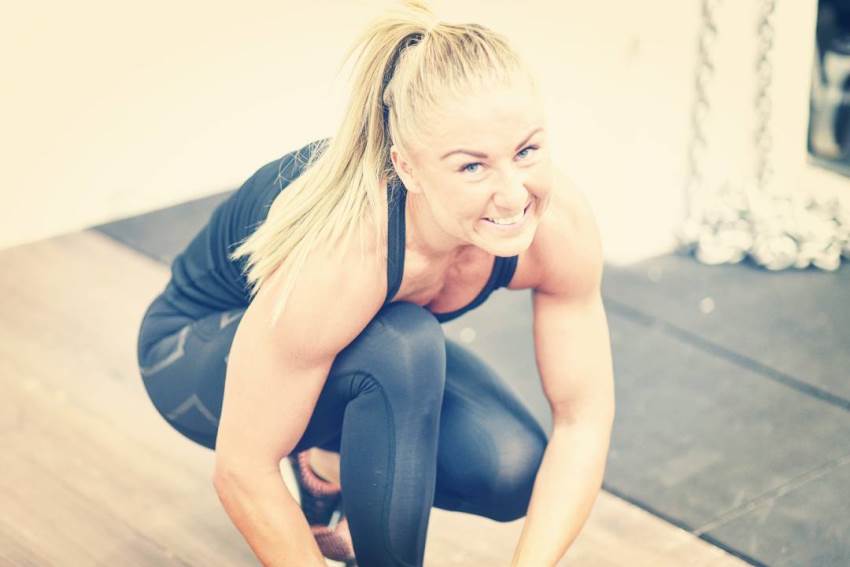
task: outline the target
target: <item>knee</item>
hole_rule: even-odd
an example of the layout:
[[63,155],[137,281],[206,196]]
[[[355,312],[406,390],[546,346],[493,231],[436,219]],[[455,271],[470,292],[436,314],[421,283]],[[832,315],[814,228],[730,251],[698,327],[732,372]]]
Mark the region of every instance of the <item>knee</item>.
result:
[[338,371],[355,371],[370,374],[393,399],[408,398],[424,405],[432,400],[436,403],[441,403],[445,385],[445,370],[446,366],[445,339],[441,326],[433,314],[418,305],[408,302],[396,302],[384,307],[374,318],[350,347],[341,353],[334,365]]
[[545,450],[546,440],[537,435],[513,435],[501,441],[497,456],[497,471],[484,483],[488,494],[488,500],[494,504],[488,517],[496,521],[507,522],[524,517],[527,512],[534,484]]
[[385,357],[384,364],[399,380],[402,386],[421,401],[430,396],[437,398],[441,402],[444,390],[446,361],[445,348],[445,337],[441,326],[433,314],[422,307],[409,302],[398,302],[390,305],[376,316],[376,321],[381,327],[383,332]]
[[414,354],[418,353],[427,355],[429,350],[442,352],[441,357],[445,362],[445,337],[441,325],[433,314],[421,306],[405,301],[400,301],[389,305],[384,308],[375,316],[373,323],[381,326],[385,332],[390,334],[399,348],[403,350],[405,354]]

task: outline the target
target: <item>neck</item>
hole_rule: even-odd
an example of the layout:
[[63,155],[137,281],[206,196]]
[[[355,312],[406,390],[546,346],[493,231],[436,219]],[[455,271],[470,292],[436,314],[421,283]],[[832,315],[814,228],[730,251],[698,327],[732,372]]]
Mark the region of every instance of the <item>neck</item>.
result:
[[421,199],[419,194],[408,192],[406,197],[405,216],[405,243],[408,248],[432,263],[440,265],[447,265],[452,263],[464,254],[471,252],[476,246],[446,233],[434,220],[429,205]]

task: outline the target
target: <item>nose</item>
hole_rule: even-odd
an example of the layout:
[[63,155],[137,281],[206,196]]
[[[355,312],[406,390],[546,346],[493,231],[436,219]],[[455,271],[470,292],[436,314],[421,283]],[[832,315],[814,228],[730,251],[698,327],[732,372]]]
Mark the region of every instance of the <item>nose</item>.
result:
[[530,199],[529,193],[525,186],[525,176],[520,173],[512,172],[511,173],[503,175],[499,182],[499,185],[494,193],[493,200],[495,206],[499,212],[508,215],[514,214],[522,211]]

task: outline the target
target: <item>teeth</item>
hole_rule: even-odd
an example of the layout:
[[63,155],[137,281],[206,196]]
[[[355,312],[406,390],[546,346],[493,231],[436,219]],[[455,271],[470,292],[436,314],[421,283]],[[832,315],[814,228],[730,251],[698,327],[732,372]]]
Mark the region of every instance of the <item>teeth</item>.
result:
[[522,211],[516,215],[512,217],[500,219],[487,218],[487,220],[496,224],[512,224],[519,221],[522,217],[525,211]]

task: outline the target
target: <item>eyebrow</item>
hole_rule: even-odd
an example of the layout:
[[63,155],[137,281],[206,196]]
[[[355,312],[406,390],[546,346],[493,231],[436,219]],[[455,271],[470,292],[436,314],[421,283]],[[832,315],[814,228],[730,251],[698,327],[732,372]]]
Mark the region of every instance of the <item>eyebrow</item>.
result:
[[[464,149],[457,149],[449,151],[440,158],[442,160],[456,153],[462,153],[483,159],[488,157],[487,154]],[[518,151],[523,146],[539,131],[543,130],[543,127],[538,127],[531,131],[516,147],[514,151]]]

